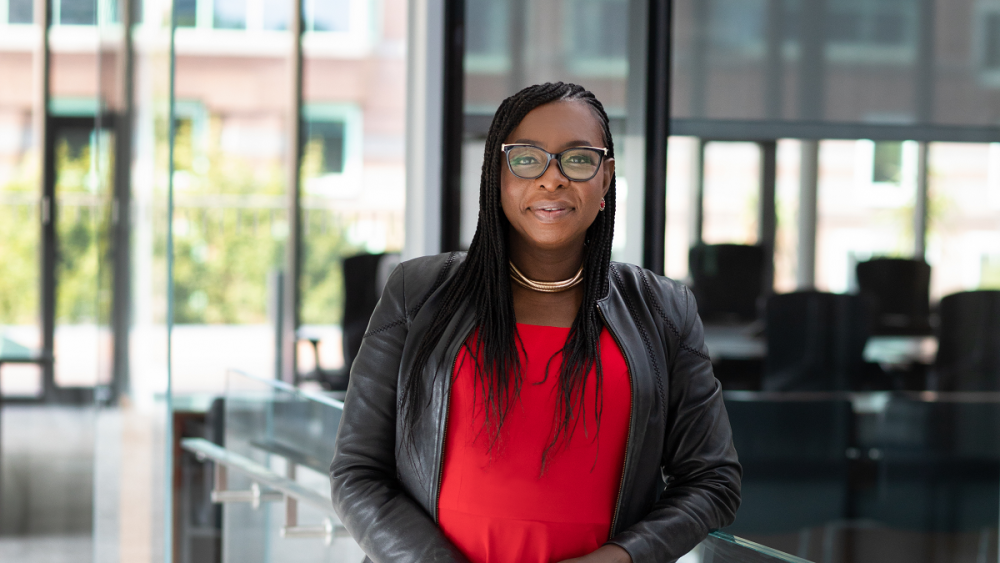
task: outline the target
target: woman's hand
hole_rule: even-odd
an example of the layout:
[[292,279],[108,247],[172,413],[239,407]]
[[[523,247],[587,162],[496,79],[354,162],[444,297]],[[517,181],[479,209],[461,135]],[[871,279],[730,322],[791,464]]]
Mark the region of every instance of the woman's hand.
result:
[[616,545],[608,544],[583,557],[568,559],[559,563],[632,563],[632,559],[626,550]]

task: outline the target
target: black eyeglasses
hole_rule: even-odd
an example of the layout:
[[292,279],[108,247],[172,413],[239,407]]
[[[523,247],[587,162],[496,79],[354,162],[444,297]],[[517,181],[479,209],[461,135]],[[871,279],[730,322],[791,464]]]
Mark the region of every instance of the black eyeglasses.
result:
[[596,175],[607,153],[607,148],[591,147],[573,147],[557,154],[553,154],[533,145],[523,144],[502,144],[501,149],[505,154],[509,170],[516,176],[523,179],[535,179],[544,174],[552,160],[556,160],[558,166],[563,175],[571,181],[588,181]]

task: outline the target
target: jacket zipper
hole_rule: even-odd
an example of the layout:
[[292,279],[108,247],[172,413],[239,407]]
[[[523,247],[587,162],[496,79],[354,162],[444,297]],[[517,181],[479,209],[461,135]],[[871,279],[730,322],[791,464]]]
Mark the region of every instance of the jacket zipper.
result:
[[603,323],[621,351],[628,371],[630,384],[630,399],[628,431],[626,439],[626,447],[618,493],[616,499],[615,509],[608,539],[612,539],[614,535],[620,511],[626,471],[630,450],[630,445],[633,417],[635,388],[634,388],[633,371],[624,348],[607,321],[603,312],[598,305],[598,311],[601,316]]
[[[448,427],[450,420],[450,405],[451,385],[448,385],[448,392],[445,398],[445,416],[444,429],[440,445],[440,454],[436,495],[434,509],[434,517],[435,523],[439,524],[439,507],[441,492],[443,481],[443,469]],[[451,370],[447,376],[453,379],[458,357],[461,353],[462,346],[460,344],[452,364]],[[469,333],[467,332],[461,342],[464,343],[467,338]]]

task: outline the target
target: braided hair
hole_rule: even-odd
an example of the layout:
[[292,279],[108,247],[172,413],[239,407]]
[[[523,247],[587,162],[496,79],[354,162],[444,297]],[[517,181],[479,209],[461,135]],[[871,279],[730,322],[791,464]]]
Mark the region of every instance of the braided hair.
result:
[[[475,337],[465,344],[472,358],[478,358],[476,389],[484,393],[486,427],[492,432],[491,448],[498,438],[508,411],[519,394],[523,375],[509,271],[507,241],[509,222],[501,207],[502,144],[530,111],[544,104],[559,101],[579,101],[589,105],[601,125],[608,158],[615,157],[607,112],[593,94],[579,85],[557,82],[527,87],[502,102],[493,119],[487,137],[481,176],[480,205],[477,228],[464,262],[444,295],[441,308],[437,311],[417,348],[413,364],[405,380],[400,398],[403,421],[403,442],[409,449],[413,444],[412,429],[431,399],[423,397],[420,375],[426,368],[434,348],[443,336],[450,321],[463,307],[472,306],[475,311]],[[586,233],[587,249],[584,255],[584,297],[562,350],[562,362],[559,370],[557,406],[549,443],[542,455],[543,472],[547,454],[563,438],[569,438],[584,413],[584,390],[591,370],[596,378],[595,417],[599,428],[602,404],[599,338],[603,326],[597,310],[597,300],[607,295],[615,209],[615,178],[612,174],[604,211],[598,214]]]

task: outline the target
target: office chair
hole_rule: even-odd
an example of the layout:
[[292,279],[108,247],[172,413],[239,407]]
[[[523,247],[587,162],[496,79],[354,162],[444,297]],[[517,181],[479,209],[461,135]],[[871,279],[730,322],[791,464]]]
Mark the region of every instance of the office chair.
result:
[[940,322],[938,330],[939,345],[933,372],[934,387],[942,391],[1000,391],[1000,290],[980,290],[951,294],[941,299],[939,307]]
[[316,380],[326,389],[334,391],[345,391],[347,387],[351,366],[361,346],[369,321],[390,274],[400,260],[399,253],[386,253],[382,254],[361,254],[343,259],[344,297],[344,309],[342,327],[342,340],[344,360],[344,368],[333,370],[325,370],[321,368],[319,349],[319,338],[315,337],[304,338],[312,344],[315,360],[315,367],[312,373],[299,379]]
[[856,269],[858,284],[861,293],[870,297],[874,308],[874,319],[873,334],[899,335],[924,334],[931,334],[929,289],[930,283],[931,267],[922,259],[878,258],[858,263]]
[[689,266],[693,283],[692,290],[697,300],[699,313],[704,322],[749,322],[758,319],[758,299],[762,293],[765,255],[763,247],[754,245],[716,244],[693,246],[689,252]]
[[768,299],[765,309],[765,335],[767,347],[762,386],[766,391],[848,391],[857,389],[869,367],[864,362],[863,353],[870,331],[870,308],[865,298],[857,295],[844,295],[811,291],[803,291],[786,294],[775,295]]

